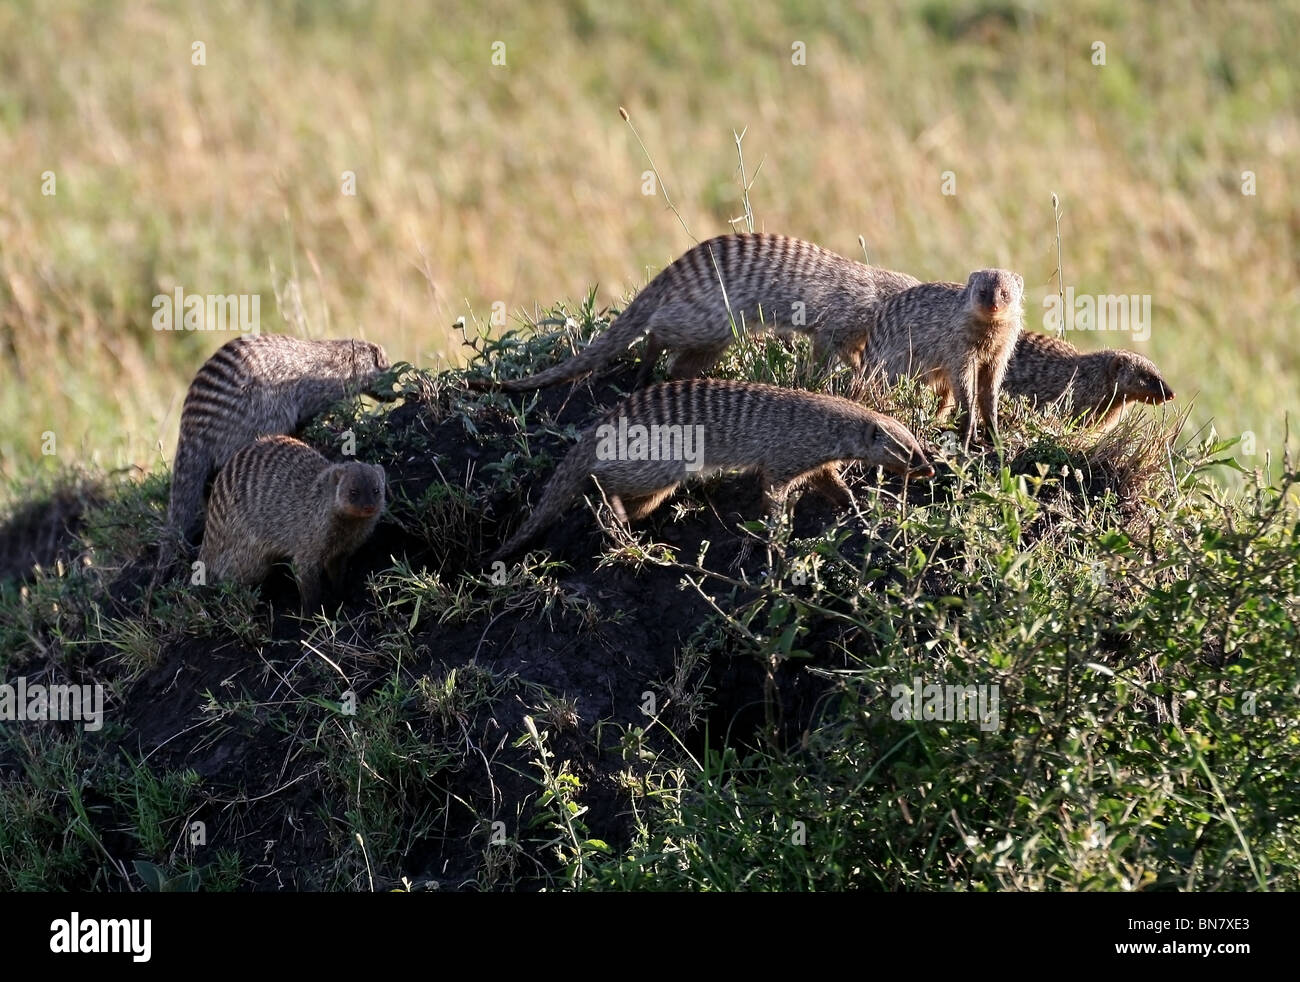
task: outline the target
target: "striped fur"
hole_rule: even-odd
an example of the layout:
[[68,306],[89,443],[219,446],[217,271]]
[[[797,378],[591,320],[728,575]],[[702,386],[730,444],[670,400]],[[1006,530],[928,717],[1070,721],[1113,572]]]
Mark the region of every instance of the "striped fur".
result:
[[263,435],[295,433],[314,416],[349,393],[363,391],[390,365],[381,346],[358,340],[311,340],[268,334],[234,339],[217,350],[198,371],[188,391],[181,414],[179,438],[174,462],[168,521],[173,534],[172,553],[179,544],[189,549],[204,528],[204,491],[211,476],[237,451]]
[[1023,325],[1023,279],[1008,270],[991,269],[972,272],[965,285],[954,283],[927,283],[893,295],[880,304],[865,353],[868,372],[881,372],[891,384],[903,377],[916,376],[941,394],[941,413],[950,408],[955,400],[966,419],[965,444],[970,444],[982,419],[993,439],[997,437],[997,399],[1011,354]]
[[509,391],[529,390],[582,377],[614,360],[644,333],[649,339],[638,385],[644,384],[662,352],[671,353],[670,373],[675,379],[705,375],[734,340],[732,318],[738,330],[796,331],[812,336],[818,362],[833,353],[858,368],[875,305],[883,298],[920,282],[912,276],[856,262],[802,240],[774,234],[730,234],[719,236],[695,246],[658,274],[632,301],[609,329],[570,360],[527,378],[501,383]]
[[[791,491],[803,485],[812,488],[843,508],[852,500],[839,474],[838,462],[857,459],[903,474],[932,476],[933,470],[915,437],[902,423],[841,397],[756,383],[707,380],[665,382],[636,392],[584,433],[557,468],[533,514],[493,558],[510,556],[556,519],[582,494],[594,476],[619,517],[626,522],[646,517],[684,481],[730,471],[758,473],[770,514],[783,510]],[[602,426],[618,427],[621,421],[627,425],[701,427],[702,453],[699,470],[689,470],[684,459],[629,459],[630,453],[612,459],[601,451]]]
[[385,501],[385,474],[381,467],[358,462],[333,464],[308,445],[288,436],[266,436],[236,452],[221,470],[213,484],[200,559],[212,580],[231,580],[252,585],[262,582],[276,561],[293,561],[305,614],[320,606],[322,572],[335,590],[341,586],[347,559],[369,538],[379,520]]
[[1153,362],[1136,352],[1114,349],[1084,353],[1064,340],[1038,333],[1026,332],[1019,337],[1005,377],[1004,391],[1013,396],[1024,396],[1039,406],[1058,402],[1073,415],[1081,416],[1085,423],[1105,430],[1118,422],[1128,405],[1135,403],[1158,404],[1174,399],[1175,395]]

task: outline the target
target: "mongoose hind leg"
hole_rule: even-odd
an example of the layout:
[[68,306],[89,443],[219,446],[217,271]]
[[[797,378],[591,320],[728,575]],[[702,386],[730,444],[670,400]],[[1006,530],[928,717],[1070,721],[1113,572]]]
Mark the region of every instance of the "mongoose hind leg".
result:
[[[766,516],[774,526],[779,526],[784,521],[790,501],[791,492],[803,479],[804,475],[776,474],[764,472],[761,477]],[[738,572],[751,555],[754,539],[748,536],[742,541],[738,552],[731,565],[733,570]],[[765,563],[768,570],[773,570],[775,558],[770,537],[765,543]]]
[[956,407],[956,401],[953,391],[946,383],[941,382],[936,386],[936,390],[939,397],[939,404],[936,411],[936,419],[942,419],[949,415]]
[[168,513],[169,534],[179,539],[175,554],[184,554],[197,543],[205,525],[205,492],[209,478],[217,468],[216,463],[211,454],[203,452],[188,444],[178,450],[177,459],[174,463]]
[[[866,343],[866,338],[863,336],[841,343],[837,348],[835,352],[840,360],[851,368],[856,373],[862,373]],[[829,370],[829,353],[818,354],[818,344],[814,343],[814,355],[817,359],[818,365]]]
[[226,580],[246,585],[254,585],[264,580],[270,572],[273,565],[271,560],[259,552],[233,543],[225,543],[220,536],[214,536],[209,529],[209,535],[205,537],[204,546],[199,555],[199,560],[203,565],[206,582],[211,583]]
[[670,377],[675,380],[697,378],[706,374],[717,362],[730,343],[726,342],[721,344],[699,347],[679,349],[673,357],[669,370]]
[[608,500],[615,517],[621,524],[626,525],[629,523],[628,515],[623,501],[620,495],[615,493],[608,496]]
[[769,471],[762,474],[763,497],[767,516],[774,521],[779,520],[787,511],[791,502],[791,494],[807,477],[802,473],[774,473]]
[[660,356],[666,349],[664,345],[660,342],[652,330],[646,336],[646,347],[634,387],[641,388],[647,384],[656,366]]
[[665,488],[646,495],[636,496],[623,496],[621,500],[625,511],[625,521],[629,522],[638,521],[648,516],[660,506],[677,488],[678,484],[673,484]]
[[841,510],[850,507],[853,499],[850,490],[841,477],[835,464],[831,463],[811,473],[804,482],[806,488],[817,493],[828,500],[832,505]]

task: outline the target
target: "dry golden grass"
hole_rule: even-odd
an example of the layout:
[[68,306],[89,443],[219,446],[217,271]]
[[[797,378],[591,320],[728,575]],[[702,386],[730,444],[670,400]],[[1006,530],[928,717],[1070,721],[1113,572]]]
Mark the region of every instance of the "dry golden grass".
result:
[[[617,303],[693,242],[660,197],[642,194],[646,158],[616,109],[625,104],[695,239],[724,231],[741,212],[733,131],[742,131],[757,223],[856,256],[861,233],[874,261],[933,279],[964,279],[969,269],[1000,264],[1024,273],[1035,328],[1057,263],[1050,193],[1062,198],[1066,283],[1085,293],[1150,294],[1155,318],[1150,341],[1076,335],[1076,344],[1132,346],[1156,359],[1182,400],[1195,396],[1194,427],[1213,417],[1220,434],[1254,431],[1259,452],[1281,445],[1285,411],[1300,404],[1294,328],[1300,308],[1295,262],[1300,238],[1300,81],[1294,68],[1300,13],[1295,4],[862,3],[817,10],[728,1],[639,12],[578,0],[560,6],[464,3],[429,12],[339,1],[270,8],[243,2],[137,5],[7,3],[0,14],[0,411],[0,474],[10,479],[42,467],[41,433],[56,434],[59,459],[151,466],[172,451],[179,403],[191,372],[228,335],[158,334],[149,327],[155,293],[261,293],[263,329],[370,337],[396,357],[427,365],[460,358],[451,324],[461,314],[486,320],[498,301],[513,315],[599,285],[600,303]],[[357,173],[356,197],[340,193],[345,170]],[[1108,45],[1104,68],[1089,61],[1095,40]],[[1256,173],[1257,195],[1240,193],[1244,170]],[[57,195],[40,194],[44,171],[56,173]],[[943,171],[955,173],[957,195],[940,194]],[[206,65],[191,65],[192,42],[205,43]],[[807,65],[791,64],[793,42],[805,42]],[[506,66],[492,65],[493,42],[505,42]]]

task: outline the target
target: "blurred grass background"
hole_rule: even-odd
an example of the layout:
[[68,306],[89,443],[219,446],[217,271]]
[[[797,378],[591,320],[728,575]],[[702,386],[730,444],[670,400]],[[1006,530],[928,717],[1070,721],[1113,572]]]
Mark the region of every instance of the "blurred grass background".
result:
[[[1039,329],[1057,261],[1050,193],[1061,195],[1066,283],[1081,293],[1151,294],[1154,324],[1146,343],[1119,334],[1071,336],[1081,347],[1128,346],[1154,357],[1182,400],[1196,397],[1195,425],[1212,420],[1221,434],[1256,433],[1256,464],[1282,445],[1286,412],[1300,405],[1298,352],[1300,176],[1300,6],[1295,3],[965,2],[753,3],[729,0],[625,10],[594,0],[535,5],[503,3],[219,2],[122,4],[12,0],[0,7],[0,466],[3,484],[64,463],[153,466],[171,455],[183,391],[200,362],[231,335],[154,332],[152,300],[157,293],[261,293],[262,330],[307,329],[318,336],[362,335],[385,344],[391,357],[430,366],[459,360],[456,317],[487,319],[495,302],[514,314],[598,287],[599,304],[618,303],[696,240],[724,231],[741,212],[734,131],[743,131],[757,227],[810,239],[857,259],[863,234],[873,261],[929,279],[964,279],[971,269],[998,264],[1023,272],[1029,294],[1027,327]],[[647,160],[617,108],[627,107],[694,239],[658,197],[641,193]],[[57,456],[39,455],[44,431],[56,434]],[[341,194],[343,171],[356,172],[356,197]],[[1258,194],[1242,195],[1242,171],[1255,172]],[[943,171],[955,173],[956,195],[940,194]],[[55,172],[57,194],[41,194],[43,172]],[[1094,41],[1106,43],[1106,65],[1092,64]],[[806,65],[792,65],[793,43],[806,45]],[[496,41],[505,43],[505,67],[491,63]],[[203,42],[206,65],[191,64],[194,42]]]

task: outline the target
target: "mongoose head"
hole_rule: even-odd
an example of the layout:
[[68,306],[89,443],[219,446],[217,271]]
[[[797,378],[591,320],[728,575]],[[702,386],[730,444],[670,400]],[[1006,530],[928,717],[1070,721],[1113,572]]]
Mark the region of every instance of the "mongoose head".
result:
[[382,467],[355,462],[334,466],[331,476],[334,480],[334,509],[336,513],[349,518],[362,519],[372,518],[384,509],[386,477]]
[[377,374],[391,368],[385,352],[381,346],[370,342],[353,340],[353,357],[359,374],[368,370]]
[[1124,350],[1115,350],[1110,361],[1110,379],[1111,389],[1121,400],[1156,405],[1175,398],[1175,394],[1165,381],[1154,363],[1136,352]]
[[1023,278],[1018,274],[1008,270],[995,268],[974,271],[969,276],[966,288],[968,302],[983,319],[992,322],[1018,318],[1023,296]]
[[893,418],[879,414],[872,414],[875,418],[866,424],[866,450],[862,457],[867,463],[876,465],[903,476],[934,477],[934,470],[916,438],[907,427]]

